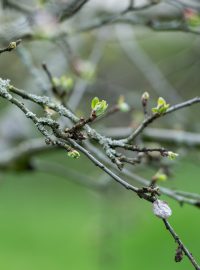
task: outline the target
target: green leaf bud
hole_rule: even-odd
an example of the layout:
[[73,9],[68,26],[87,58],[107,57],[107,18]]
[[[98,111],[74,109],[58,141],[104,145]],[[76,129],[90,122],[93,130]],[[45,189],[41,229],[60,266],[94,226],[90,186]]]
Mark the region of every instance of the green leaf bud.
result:
[[80,157],[80,153],[76,150],[74,149],[68,152],[68,156],[72,158],[77,159]]
[[95,111],[96,116],[102,115],[106,110],[108,106],[107,102],[105,100],[99,101],[99,99],[100,98],[97,97],[93,98],[93,99],[91,103],[91,107],[93,111],[94,113]]
[[153,180],[156,181],[158,181],[163,182],[167,180],[167,175],[162,172],[163,171],[159,171],[153,176]]
[[170,160],[172,160],[176,159],[176,157],[180,154],[175,153],[171,151],[169,151],[168,150],[167,155]]
[[166,112],[170,105],[166,103],[166,101],[161,97],[159,97],[157,103],[157,107],[152,108],[152,112],[154,113],[161,114],[159,115],[166,113]]

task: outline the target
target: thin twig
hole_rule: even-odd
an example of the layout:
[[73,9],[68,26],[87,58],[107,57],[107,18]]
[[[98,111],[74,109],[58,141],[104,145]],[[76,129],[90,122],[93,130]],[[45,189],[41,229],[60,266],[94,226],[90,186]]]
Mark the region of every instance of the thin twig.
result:
[[[178,195],[175,190],[172,190],[168,188],[164,187],[158,185],[157,187],[159,188],[160,193],[169,197],[178,202],[181,206],[185,203],[193,206],[200,207],[200,201],[198,198],[190,199],[183,195]],[[120,174],[130,178],[131,179],[135,182],[136,182],[143,186],[150,186],[151,183],[152,182],[147,180],[133,172],[125,168],[120,172]],[[115,166],[108,160],[106,158],[100,150],[94,147],[91,143],[87,142],[85,144],[90,151],[92,153],[102,162],[113,169],[117,173]]]
[[[146,141],[152,141],[160,143],[170,144],[170,145],[174,144],[183,145],[187,147],[200,147],[200,134],[192,132],[189,132],[181,130],[164,129],[158,128],[152,128],[148,127],[143,130],[142,137],[142,139]],[[122,127],[106,128],[101,128],[99,129],[101,133],[108,137],[115,139],[125,138],[129,136],[133,128],[129,127],[125,127],[121,126]]]
[[200,270],[200,266],[197,263],[193,256],[186,247],[181,240],[172,227],[169,222],[165,219],[163,219],[164,225],[165,223],[166,228],[170,233],[174,239],[176,243],[178,243],[181,247],[184,253],[188,258],[196,270]]
[[125,24],[138,25],[142,25],[156,31],[175,31],[188,32],[193,34],[198,35],[200,34],[199,30],[197,30],[187,26],[182,20],[178,21],[170,21],[172,20],[165,22],[159,21],[155,18],[144,20],[145,19],[141,16],[137,14],[131,14],[131,16],[126,16],[128,13],[142,11],[147,9],[147,10],[155,5],[159,5],[159,1],[154,1],[142,6],[135,6],[133,7],[130,5],[124,10],[116,14],[105,17],[102,19],[97,20],[93,22],[80,27],[81,28],[75,29],[71,34],[70,32],[71,35],[78,34],[98,29],[104,26],[120,23]]
[[158,152],[162,155],[165,156],[165,154],[169,151],[164,148],[151,148],[143,147],[139,147],[136,145],[122,144],[124,145],[120,146],[121,148],[132,151],[133,152],[140,152],[145,153]]
[[59,94],[58,91],[58,90],[55,85],[53,81],[53,77],[49,69],[50,68],[48,68],[46,63],[42,63],[42,67],[47,75],[48,78],[51,85],[52,92],[56,98]]
[[[123,186],[125,188],[134,192],[138,194],[140,190],[139,188],[135,187],[124,180],[114,173],[109,169],[102,163],[97,159],[87,150],[83,147],[81,146],[73,140],[69,139],[70,143],[77,149],[85,155],[97,166],[106,173],[117,182]],[[155,199],[150,196],[145,194],[142,194],[142,198],[148,201],[153,202],[154,200]]]
[[35,9],[30,8],[29,5],[23,5],[22,3],[18,2],[15,1],[15,3],[9,0],[10,1],[6,0],[6,2],[4,6],[4,7],[8,7],[20,12],[26,14],[24,15],[32,14],[34,10]]
[[9,45],[5,48],[0,49],[0,54],[5,52],[9,52],[15,49],[16,49],[16,47],[20,44],[22,40],[20,39],[17,40],[9,43]]
[[200,194],[189,192],[182,191],[178,190],[175,190],[174,193],[178,195],[183,196],[185,197],[194,199],[199,200],[199,206],[200,204]]
[[[86,155],[95,165],[99,167],[116,181],[126,188],[127,189],[129,189],[137,193],[138,194],[140,190],[141,189],[138,189],[129,184],[111,171],[109,169],[93,156],[92,157],[91,153],[81,146],[75,142],[71,140],[70,141],[74,147]],[[191,262],[195,268],[196,270],[200,270],[200,266],[199,266],[194,258],[184,244],[180,239],[170,224],[167,220],[163,219],[163,221],[166,227],[175,240],[182,248],[185,254]],[[146,197],[147,196],[146,194],[142,194],[143,197],[145,195],[144,199],[151,202],[153,201],[150,196]]]
[[172,106],[163,114],[159,114],[157,113],[153,114],[144,120],[142,123],[131,135],[124,139],[116,141],[112,144],[116,146],[121,144],[122,143],[128,143],[134,140],[138,135],[142,133],[143,130],[158,118],[162,117],[173,112],[178,110],[192,105],[198,103],[200,103],[200,97],[197,97],[173,106]]

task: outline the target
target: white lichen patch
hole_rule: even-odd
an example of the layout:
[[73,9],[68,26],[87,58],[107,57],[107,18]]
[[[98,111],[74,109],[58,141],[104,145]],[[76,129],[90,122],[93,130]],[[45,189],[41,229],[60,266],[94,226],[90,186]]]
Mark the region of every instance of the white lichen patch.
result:
[[12,95],[8,93],[8,91],[10,80],[6,79],[8,80],[2,80],[4,79],[0,78],[0,95],[8,100],[11,100],[12,99]]
[[166,219],[172,215],[172,211],[170,207],[169,207],[167,203],[161,200],[157,200],[153,202],[153,211],[156,216],[163,219]]
[[36,115],[30,111],[29,111],[25,114],[27,118],[32,118],[36,117]]
[[30,99],[34,101],[36,103],[41,104],[48,105],[48,104],[50,101],[49,97],[39,96],[37,96],[33,94],[29,94]]

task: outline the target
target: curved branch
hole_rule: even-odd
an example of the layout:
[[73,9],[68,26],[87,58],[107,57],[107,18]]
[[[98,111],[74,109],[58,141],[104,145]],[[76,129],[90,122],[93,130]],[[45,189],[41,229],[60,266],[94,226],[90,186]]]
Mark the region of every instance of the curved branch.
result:
[[[23,103],[19,101],[11,95],[8,91],[9,90],[42,106],[46,105],[53,109],[57,111],[62,115],[67,117],[77,123],[77,118],[72,112],[68,110],[63,106],[54,104],[48,97],[41,97],[34,95],[26,93],[9,85],[9,81],[4,80],[0,79],[0,96],[6,99],[10,102],[16,105],[26,116],[26,117],[31,119],[38,129],[46,139],[46,143],[59,146],[58,147],[66,149],[68,152],[72,151],[73,147],[83,153],[91,162],[97,166],[114,180],[118,183],[125,188],[134,192],[141,198],[147,201],[152,203],[156,201],[158,193],[157,189],[145,187],[141,189],[132,185],[126,181],[117,174],[112,171],[95,157],[86,149],[74,140],[70,139],[70,137],[61,130],[59,124],[51,119],[46,117],[39,118],[33,113],[28,109],[27,109]],[[175,240],[179,245],[181,249],[188,258],[195,268],[195,269],[200,270],[200,268],[194,258],[172,228],[168,221],[167,222],[164,218],[164,222],[167,228]],[[200,102],[200,98],[197,98],[174,106],[168,110],[165,114],[170,113],[177,110],[191,105],[195,103]],[[157,118],[159,117],[156,113],[145,120],[141,126],[139,127],[139,131],[142,131],[146,126]],[[106,154],[109,150],[109,145],[107,139],[111,145],[112,144],[112,140],[105,137],[104,136],[105,142],[99,139],[99,144],[104,144],[104,149],[106,150]],[[92,132],[92,130],[88,125],[85,131]],[[50,133],[46,128],[46,126],[52,129],[53,134]],[[95,133],[94,136],[102,136],[97,133]],[[112,160],[112,157],[109,158]]]
[[119,144],[119,146],[124,143],[128,143],[134,140],[138,135],[142,133],[144,129],[157,119],[171,113],[183,108],[190,106],[197,103],[200,103],[200,97],[196,97],[185,102],[180,103],[176,105],[170,107],[164,114],[160,114],[156,113],[151,115],[143,121],[133,133],[126,138],[124,139],[113,142],[113,145],[118,146]]

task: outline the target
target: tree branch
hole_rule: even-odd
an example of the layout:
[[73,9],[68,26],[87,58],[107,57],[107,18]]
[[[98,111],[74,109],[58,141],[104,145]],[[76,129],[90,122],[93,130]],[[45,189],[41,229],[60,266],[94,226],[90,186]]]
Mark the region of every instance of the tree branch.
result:
[[[79,145],[75,142],[71,140],[70,141],[74,147],[83,153],[97,166],[105,172],[124,187],[129,190],[131,190],[138,194],[139,196],[140,189],[138,189],[129,184],[111,171],[104,165],[100,162],[93,156],[92,157],[91,153]],[[170,224],[166,219],[163,219],[163,221],[166,227],[175,240],[182,248],[185,254],[193,265],[196,270],[200,270],[200,266],[198,265],[196,261],[187,248],[184,244],[180,239]],[[153,198],[146,195],[147,194],[142,194],[142,198],[148,201],[153,202],[154,200]]]
[[[10,102],[16,105],[26,116],[26,117],[31,119],[38,129],[46,139],[46,143],[59,146],[58,147],[66,149],[68,152],[72,151],[73,147],[83,153],[88,159],[102,170],[114,180],[122,186],[127,189],[132,191],[137,194],[140,198],[144,199],[149,202],[154,203],[157,199],[158,192],[157,188],[151,188],[147,187],[139,188],[132,185],[123,179],[112,171],[95,157],[86,149],[74,140],[70,139],[70,137],[61,130],[59,124],[53,120],[49,118],[42,117],[38,118],[35,114],[25,107],[25,105],[12,96],[8,91],[9,90],[14,93],[19,95],[24,98],[28,99],[42,106],[46,105],[60,113],[60,115],[65,116],[70,119],[76,123],[78,121],[77,117],[63,106],[54,104],[52,102],[48,97],[40,97],[35,95],[29,94],[14,87],[9,85],[9,81],[4,80],[0,79],[0,96],[6,99]],[[191,262],[195,268],[199,270],[200,268],[193,257],[180,239],[170,225],[168,221],[163,220],[167,228],[176,241],[181,247],[184,253],[188,258]],[[200,102],[200,97],[192,100],[176,105],[169,109],[165,114],[170,113],[177,110],[191,105],[195,103]],[[145,126],[155,120],[159,116],[156,114],[144,121],[139,130],[143,130]],[[99,143],[104,145],[106,152],[109,150],[108,145],[100,140]],[[168,195],[177,199],[180,195],[169,193]],[[89,133],[93,131],[89,126],[85,129]],[[52,129],[53,134],[49,133],[51,132],[45,128],[48,127]],[[112,140],[110,138],[108,143],[112,144]],[[93,136],[102,136],[97,133]],[[105,141],[108,139],[104,137]],[[117,153],[114,152],[116,156]],[[112,160],[112,157],[109,158]]]
[[[164,129],[148,127],[144,129],[142,135],[141,133],[142,138],[146,141],[152,141],[160,143],[174,144],[183,145],[189,147],[193,146],[198,147],[200,147],[200,135],[196,133],[179,130]],[[124,137],[124,138],[129,136],[133,128],[129,127],[117,127],[115,128],[106,128],[100,129],[100,132],[106,136],[107,137],[111,137],[114,139],[119,139]]]
[[138,135],[142,133],[144,129],[157,119],[173,112],[178,110],[192,105],[198,103],[200,103],[200,97],[196,97],[187,101],[170,107],[164,114],[160,114],[156,113],[151,115],[143,121],[135,131],[130,135],[127,138],[113,142],[113,145],[117,146],[124,143],[129,143],[133,141]]

